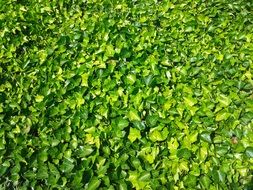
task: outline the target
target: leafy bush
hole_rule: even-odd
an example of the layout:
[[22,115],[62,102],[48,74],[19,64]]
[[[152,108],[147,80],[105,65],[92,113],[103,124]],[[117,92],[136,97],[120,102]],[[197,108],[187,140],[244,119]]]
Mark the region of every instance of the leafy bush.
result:
[[170,1],[142,0],[0,0],[0,7],[0,130],[0,179],[1,189],[121,189],[252,189],[253,152],[253,2],[245,0],[174,0]]

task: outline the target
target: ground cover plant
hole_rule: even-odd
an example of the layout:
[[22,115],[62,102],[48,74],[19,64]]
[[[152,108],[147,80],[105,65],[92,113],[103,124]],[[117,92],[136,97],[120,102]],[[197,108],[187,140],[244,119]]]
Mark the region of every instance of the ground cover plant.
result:
[[121,190],[130,189],[206,189],[210,190],[223,189],[252,189],[253,159],[253,2],[246,0],[174,0],[168,1],[144,0],[0,0],[0,189],[89,189]]

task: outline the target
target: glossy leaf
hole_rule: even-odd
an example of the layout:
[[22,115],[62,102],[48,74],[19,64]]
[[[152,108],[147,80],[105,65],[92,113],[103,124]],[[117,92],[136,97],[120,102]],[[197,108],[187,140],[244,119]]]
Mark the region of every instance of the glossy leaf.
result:
[[29,1],[21,0],[0,0],[0,178],[0,189],[104,189],[108,190],[119,189],[190,189],[252,189],[253,105],[253,42],[253,1],[240,0],[236,1],[215,0],[209,1],[198,0],[170,1],[148,0],[131,1],[87,0],[80,1],[60,0]]

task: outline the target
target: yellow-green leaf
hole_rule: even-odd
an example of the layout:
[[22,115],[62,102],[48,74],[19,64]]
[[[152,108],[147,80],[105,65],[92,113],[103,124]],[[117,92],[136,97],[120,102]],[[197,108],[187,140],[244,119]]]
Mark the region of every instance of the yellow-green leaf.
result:
[[44,96],[42,95],[38,95],[35,97],[35,101],[38,102],[42,102],[44,98]]
[[132,142],[133,142],[137,139],[140,139],[141,138],[141,134],[139,130],[135,128],[132,128],[131,126],[130,131],[128,137],[128,139]]
[[85,73],[81,75],[82,79],[82,81],[81,86],[85,86],[88,87],[88,83],[89,73]]
[[133,109],[130,109],[129,114],[128,112],[128,117],[130,121],[140,121],[141,120],[138,114],[137,110]]

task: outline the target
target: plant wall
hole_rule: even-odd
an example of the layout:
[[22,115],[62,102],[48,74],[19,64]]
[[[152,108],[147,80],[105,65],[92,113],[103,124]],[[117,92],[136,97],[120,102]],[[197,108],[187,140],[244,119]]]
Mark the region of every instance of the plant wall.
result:
[[253,189],[253,157],[253,2],[246,0],[120,0],[0,0],[0,179],[1,189],[54,189],[85,189],[89,190],[102,189],[106,190],[147,189],[205,189],[209,190],[230,189]]

